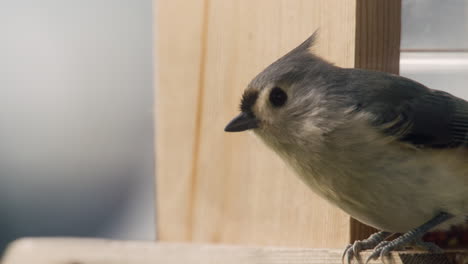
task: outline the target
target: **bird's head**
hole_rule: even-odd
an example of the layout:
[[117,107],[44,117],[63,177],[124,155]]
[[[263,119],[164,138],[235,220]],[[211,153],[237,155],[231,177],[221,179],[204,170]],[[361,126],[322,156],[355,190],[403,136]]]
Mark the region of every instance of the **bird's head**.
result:
[[291,141],[295,143],[302,138],[320,135],[323,131],[321,123],[326,122],[325,111],[326,100],[324,96],[327,84],[326,79],[337,68],[313,54],[311,49],[316,37],[315,33],[297,47],[270,65],[253,79],[244,92],[240,106],[241,113],[226,126],[225,131],[230,132],[236,132],[252,130],[260,136],[284,142]]

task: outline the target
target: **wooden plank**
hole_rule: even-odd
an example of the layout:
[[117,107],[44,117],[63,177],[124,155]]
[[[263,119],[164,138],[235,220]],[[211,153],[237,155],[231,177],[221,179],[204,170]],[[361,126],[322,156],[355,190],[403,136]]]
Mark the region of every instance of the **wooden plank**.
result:
[[[299,43],[318,27],[323,19],[325,24],[331,23],[332,18],[320,16],[321,7],[312,12],[303,13],[307,10],[314,10],[319,2],[328,8],[333,8],[319,1],[266,1],[211,1],[208,16],[207,52],[205,73],[206,85],[201,124],[200,150],[198,154],[199,164],[197,175],[197,187],[194,196],[193,241],[247,244],[254,243],[265,245],[316,246],[332,245],[339,246],[348,241],[348,219],[346,215],[314,196],[283,163],[278,157],[252,136],[247,134],[225,134],[222,127],[236,114],[240,96],[250,79],[264,67]],[[317,48],[324,54],[333,55],[339,53],[341,58],[350,58],[345,54],[351,50],[336,49],[327,45],[321,45]],[[355,7],[345,5],[335,10],[345,18],[353,19],[349,15]],[[285,35],[294,25],[303,25],[288,39],[271,37]],[[353,33],[340,25],[343,37],[334,41],[345,42]],[[330,41],[329,27],[323,27],[321,41]],[[340,60],[343,65],[352,61]],[[320,213],[321,217],[316,217],[315,213]]]
[[[266,66],[305,39],[320,27],[320,35],[315,50],[317,54],[340,66],[351,67],[356,65],[356,51],[357,35],[358,18],[357,6],[362,0],[343,1],[337,0],[240,0],[236,1],[220,0],[200,0],[188,7],[185,0],[159,0],[158,5],[158,88],[156,108],[157,114],[156,134],[157,140],[157,209],[158,240],[166,241],[187,241],[285,246],[330,247],[342,247],[350,241],[353,223],[347,215],[314,195],[284,164],[281,160],[254,137],[245,133],[237,134],[227,134],[223,132],[224,126],[236,113],[241,93],[249,81]],[[381,17],[369,16],[368,22],[395,15],[390,12]],[[385,42],[365,41],[366,45],[377,45]],[[366,232],[359,231],[354,237],[358,238]]]
[[400,54],[401,18],[401,0],[392,1],[361,0],[357,2],[356,38],[355,61],[355,68],[361,68],[382,71],[399,74]]
[[158,62],[156,66],[158,82],[156,89],[156,116],[157,130],[155,135],[156,141],[156,157],[157,175],[161,175],[157,180],[156,191],[159,198],[156,202],[159,213],[158,219],[161,223],[170,222],[170,224],[164,224],[164,229],[157,229],[159,239],[171,239],[179,241],[190,240],[191,232],[191,190],[194,186],[192,174],[193,168],[193,157],[196,144],[194,135],[198,129],[197,121],[193,114],[197,111],[199,103],[201,65],[203,65],[202,55],[204,47],[202,42],[203,36],[204,0],[171,0],[169,1],[155,1],[156,34]]
[[[22,264],[26,263],[43,264],[57,263],[64,264],[152,264],[156,263],[173,264],[209,264],[213,263],[234,264],[306,264],[341,264],[341,251],[336,249],[277,248],[269,247],[247,247],[222,245],[180,244],[141,242],[132,242],[90,239],[54,238],[19,239],[9,247],[1,262],[3,264]],[[412,252],[401,252],[393,253],[386,263],[391,264],[457,264],[468,263],[468,251],[453,251],[447,254],[426,254],[414,251]],[[361,254],[361,259],[365,259],[369,252]],[[370,264],[383,263],[379,260],[369,262]]]

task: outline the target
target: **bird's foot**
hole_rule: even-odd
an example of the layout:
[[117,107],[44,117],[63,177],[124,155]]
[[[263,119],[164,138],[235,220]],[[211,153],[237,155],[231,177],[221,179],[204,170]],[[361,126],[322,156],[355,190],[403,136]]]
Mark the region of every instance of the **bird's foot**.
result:
[[376,259],[380,257],[383,262],[384,258],[384,257],[388,255],[391,251],[403,249],[402,248],[407,244],[405,240],[402,242],[398,240],[400,238],[398,238],[392,241],[383,241],[377,245],[374,249],[372,253],[367,259],[365,263],[366,264],[373,259]]
[[379,258],[379,256],[382,260],[392,251],[397,250],[403,248],[407,245],[412,242],[417,245],[421,246],[430,251],[439,252],[442,250],[432,243],[425,242],[421,240],[421,237],[428,231],[439,224],[451,218],[452,215],[445,213],[440,213],[435,217],[419,227],[412,230],[404,234],[392,241],[383,241],[378,244],[374,249],[372,253],[367,259],[365,263],[367,264],[370,260]]
[[352,244],[350,244],[346,247],[342,256],[342,264],[346,263],[344,261],[346,257],[347,264],[350,264],[353,257],[359,258],[358,257],[360,251],[374,248],[376,246],[389,236],[392,234],[389,232],[382,231],[380,232],[375,233],[368,238],[364,240],[360,241],[358,240],[356,241]]
[[[383,260],[385,256],[389,254],[391,251],[404,249],[407,244],[405,241],[401,242],[396,239],[393,241],[383,241],[377,245],[374,249],[373,253],[370,255],[366,261],[366,264],[372,259],[375,259],[379,257]],[[443,250],[435,244],[430,242],[425,242],[420,238],[415,239],[410,245],[425,249],[426,250],[431,253],[443,253]]]

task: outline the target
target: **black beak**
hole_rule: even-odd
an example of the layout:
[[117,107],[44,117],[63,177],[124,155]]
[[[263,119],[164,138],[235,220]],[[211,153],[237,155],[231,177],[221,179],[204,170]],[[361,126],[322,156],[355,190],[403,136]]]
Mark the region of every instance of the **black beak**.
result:
[[258,121],[256,117],[253,114],[247,113],[242,112],[232,120],[231,120],[225,128],[224,131],[229,132],[239,132],[244,131],[250,129],[257,128],[258,126]]

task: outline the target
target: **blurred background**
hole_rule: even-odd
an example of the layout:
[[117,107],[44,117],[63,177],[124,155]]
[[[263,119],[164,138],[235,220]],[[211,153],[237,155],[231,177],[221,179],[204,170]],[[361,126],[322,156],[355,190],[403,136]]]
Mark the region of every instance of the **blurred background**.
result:
[[468,99],[468,0],[460,0],[440,1],[436,0],[402,0],[402,33],[400,67],[400,75],[414,79],[434,89],[444,90],[462,98]]
[[[149,240],[155,237],[154,219],[153,88],[153,67],[152,0],[0,0],[0,250],[11,240],[24,236],[81,236]],[[468,0],[452,0],[448,2],[433,0],[403,0],[403,22],[401,74],[419,81],[430,87],[448,91],[468,100],[468,22]]]
[[154,239],[153,115],[152,0],[0,0],[0,247],[20,236],[87,236],[120,239]]

